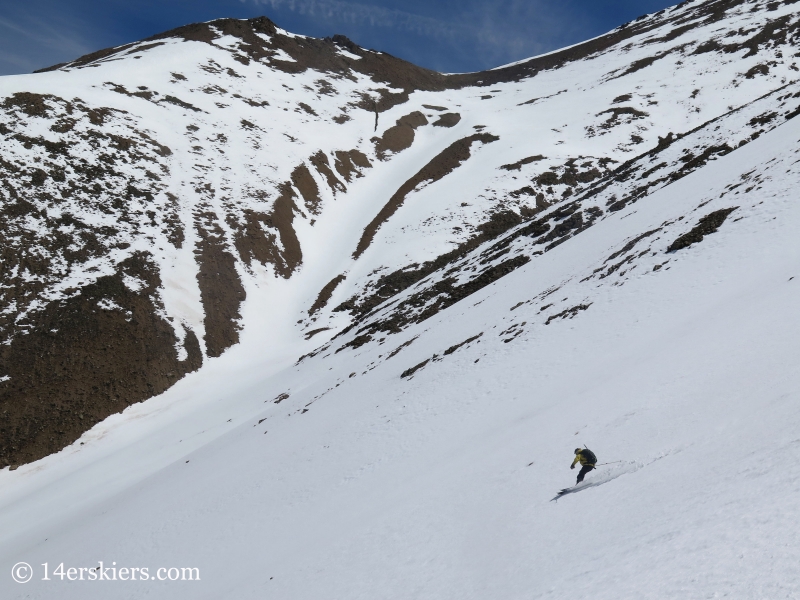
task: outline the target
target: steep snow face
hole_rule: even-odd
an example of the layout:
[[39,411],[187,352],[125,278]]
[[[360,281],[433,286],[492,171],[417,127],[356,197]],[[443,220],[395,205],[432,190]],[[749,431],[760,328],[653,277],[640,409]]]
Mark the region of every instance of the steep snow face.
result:
[[[0,555],[4,566],[25,560],[40,570],[25,588],[0,578],[5,597],[194,597],[409,597],[792,597],[800,592],[792,577],[797,467],[779,471],[796,442],[798,208],[792,194],[798,183],[800,91],[794,55],[800,19],[793,2],[686,2],[576,47],[483,73],[443,76],[359,47],[345,38],[316,40],[283,32],[266,19],[195,24],[131,45],[99,52],[49,72],[0,80],[3,258],[0,466],[39,461],[0,472]],[[147,582],[41,581],[41,565],[94,568],[99,560],[131,568],[198,567],[202,582]],[[574,476],[565,470],[574,447],[587,443],[607,465],[587,478],[592,485],[553,504],[549,499]]]

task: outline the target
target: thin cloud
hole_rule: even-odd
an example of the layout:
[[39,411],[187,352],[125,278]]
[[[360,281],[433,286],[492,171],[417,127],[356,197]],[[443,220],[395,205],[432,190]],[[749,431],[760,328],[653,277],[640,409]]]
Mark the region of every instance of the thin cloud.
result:
[[56,29],[40,19],[28,18],[28,22],[24,24],[0,17],[0,30],[5,30],[3,37],[7,39],[15,34],[17,38],[22,38],[27,44],[34,43],[42,47],[62,53],[86,53],[87,45],[73,36],[63,34],[61,28]]
[[251,0],[254,4],[268,7],[275,11],[289,11],[318,22],[329,22],[352,26],[389,29],[422,37],[451,48],[451,53],[462,55],[466,62],[475,63],[476,54],[485,68],[548,51],[562,44],[568,29],[578,29],[576,24],[565,25],[564,20],[552,3],[545,0],[507,0],[500,2],[465,0],[456,15],[448,15],[447,19],[425,16],[403,10],[363,4],[344,0]]
[[75,28],[67,26],[56,28],[37,18],[14,19],[0,16],[0,74],[16,74],[30,72],[36,69],[73,59],[90,51],[90,46],[74,33]]
[[485,60],[492,62],[507,62],[521,59],[553,50],[581,37],[579,31],[581,27],[574,18],[567,19],[560,6],[548,1],[516,0],[507,0],[503,2],[469,2],[461,18],[469,20],[473,25],[471,32],[474,44],[483,51]]
[[438,19],[423,16],[401,10],[367,5],[339,0],[252,0],[257,5],[268,6],[275,10],[286,10],[315,19],[332,20],[353,25],[367,25],[371,27],[382,27],[405,31],[428,37],[452,37],[461,32],[463,28]]

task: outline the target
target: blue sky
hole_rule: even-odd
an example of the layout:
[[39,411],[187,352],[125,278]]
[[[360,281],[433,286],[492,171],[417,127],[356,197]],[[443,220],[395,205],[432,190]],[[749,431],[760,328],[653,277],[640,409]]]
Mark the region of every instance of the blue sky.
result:
[[92,51],[133,41],[188,23],[223,17],[243,18],[266,15],[282,27],[296,33],[322,37],[338,33],[346,35],[362,46],[382,50],[420,65],[445,72],[477,71],[545,52],[598,35],[636,17],[675,4],[674,0],[267,0],[66,0],[0,0],[0,75],[22,73],[72,59]]

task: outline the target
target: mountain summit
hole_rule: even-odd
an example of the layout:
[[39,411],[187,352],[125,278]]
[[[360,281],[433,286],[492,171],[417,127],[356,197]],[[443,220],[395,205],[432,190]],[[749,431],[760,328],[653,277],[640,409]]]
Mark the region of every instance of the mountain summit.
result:
[[[93,567],[98,560],[200,567],[207,597],[437,597],[644,597],[653,560],[672,569],[648,598],[737,593],[741,598],[789,595],[798,589],[780,574],[793,557],[775,558],[769,546],[788,538],[794,509],[763,523],[756,514],[785,493],[776,465],[792,451],[797,347],[797,155],[800,136],[800,18],[796,1],[688,0],[579,45],[481,73],[440,75],[340,36],[317,40],[282,30],[266,17],[189,25],[32,74],[0,79],[0,339],[0,473],[4,561],[37,564],[74,557]],[[577,441],[589,443],[600,459],[624,463],[587,490],[550,504]],[[30,584],[35,597],[97,597],[95,589],[40,581]],[[583,579],[565,569],[577,547],[588,562]],[[128,583],[104,597],[139,595]],[[235,569],[213,562],[224,547]],[[175,597],[167,585],[147,590],[159,597]]]

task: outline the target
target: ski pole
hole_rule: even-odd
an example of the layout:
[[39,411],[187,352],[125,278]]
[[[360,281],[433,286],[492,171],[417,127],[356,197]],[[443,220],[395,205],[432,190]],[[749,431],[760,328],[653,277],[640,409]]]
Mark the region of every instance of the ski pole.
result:
[[616,461],[604,463],[602,463],[594,466],[602,466],[610,464],[614,464],[622,462],[625,462],[621,460],[620,461]]

